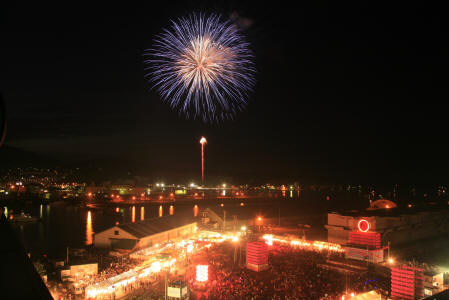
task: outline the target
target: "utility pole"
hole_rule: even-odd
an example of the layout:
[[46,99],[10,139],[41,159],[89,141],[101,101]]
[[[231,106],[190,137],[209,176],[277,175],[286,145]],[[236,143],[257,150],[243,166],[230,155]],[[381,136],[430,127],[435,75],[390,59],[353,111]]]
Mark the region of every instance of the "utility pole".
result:
[[390,260],[390,241],[388,241],[388,260]]
[[168,286],[167,280],[168,282],[167,275],[167,270],[165,270],[165,300],[167,300],[167,284]]
[[278,212],[279,226],[279,228],[281,224],[280,213],[280,207],[278,207]]
[[223,220],[223,233],[226,229],[226,212],[224,209],[223,213],[224,215]]
[[367,268],[369,265],[369,255],[368,244],[366,247],[366,253],[367,261],[366,259],[367,264]]
[[235,265],[237,258],[237,244],[235,244],[234,247],[234,265]]
[[242,248],[243,247],[239,246],[239,266],[243,265],[242,264]]

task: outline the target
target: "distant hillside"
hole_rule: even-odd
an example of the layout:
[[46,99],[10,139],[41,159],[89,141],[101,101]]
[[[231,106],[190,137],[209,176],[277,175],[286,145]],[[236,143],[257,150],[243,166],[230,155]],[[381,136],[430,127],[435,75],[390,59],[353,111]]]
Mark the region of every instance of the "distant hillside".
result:
[[31,152],[18,148],[6,145],[3,145],[0,149],[0,168],[2,169],[6,168],[27,167],[55,167],[59,165],[59,163],[57,159],[41,154]]

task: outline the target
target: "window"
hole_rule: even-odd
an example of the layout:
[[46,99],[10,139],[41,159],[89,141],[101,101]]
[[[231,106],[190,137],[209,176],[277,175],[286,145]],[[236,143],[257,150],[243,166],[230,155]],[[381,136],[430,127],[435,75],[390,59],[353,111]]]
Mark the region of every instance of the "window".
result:
[[119,231],[117,230],[115,230],[114,233],[114,235],[119,235]]

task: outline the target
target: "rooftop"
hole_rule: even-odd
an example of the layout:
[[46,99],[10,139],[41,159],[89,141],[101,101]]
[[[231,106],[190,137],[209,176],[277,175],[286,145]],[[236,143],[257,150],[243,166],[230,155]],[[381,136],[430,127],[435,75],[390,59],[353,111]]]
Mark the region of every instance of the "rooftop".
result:
[[449,212],[449,205],[442,203],[434,203],[430,202],[417,205],[407,206],[404,207],[402,206],[390,208],[368,210],[347,210],[328,212],[331,213],[346,216],[361,217],[359,216],[368,217],[372,216],[387,217],[398,217],[402,215],[409,215],[430,212],[440,212],[445,211]]
[[193,218],[183,217],[178,215],[176,216],[168,216],[153,218],[144,221],[140,221],[133,223],[128,223],[116,225],[121,229],[129,233],[138,238],[141,238],[159,233],[167,231],[172,229],[190,224],[194,222]]

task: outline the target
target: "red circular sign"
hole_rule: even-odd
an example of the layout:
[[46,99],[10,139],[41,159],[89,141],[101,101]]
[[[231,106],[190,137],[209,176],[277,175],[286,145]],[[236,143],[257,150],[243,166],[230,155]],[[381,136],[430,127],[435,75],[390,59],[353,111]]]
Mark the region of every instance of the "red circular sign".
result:
[[369,231],[370,227],[370,223],[366,220],[365,219],[361,219],[358,223],[358,227],[359,231],[364,232],[365,232]]

